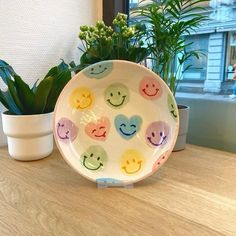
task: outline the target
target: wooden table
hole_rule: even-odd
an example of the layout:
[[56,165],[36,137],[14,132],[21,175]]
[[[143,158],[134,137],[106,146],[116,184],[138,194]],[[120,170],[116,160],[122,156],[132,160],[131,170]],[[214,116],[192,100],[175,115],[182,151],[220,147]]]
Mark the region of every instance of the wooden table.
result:
[[83,178],[67,165],[56,149],[51,156],[39,161],[25,163],[16,161],[9,158],[6,148],[0,149],[0,236],[26,236],[41,236],[108,235],[151,235],[158,236],[173,235],[190,236],[219,235],[236,235],[236,154],[232,154],[196,146],[188,145],[186,150],[174,153],[160,170],[155,174],[147,179],[136,184],[133,189],[117,188],[98,189],[95,184]]

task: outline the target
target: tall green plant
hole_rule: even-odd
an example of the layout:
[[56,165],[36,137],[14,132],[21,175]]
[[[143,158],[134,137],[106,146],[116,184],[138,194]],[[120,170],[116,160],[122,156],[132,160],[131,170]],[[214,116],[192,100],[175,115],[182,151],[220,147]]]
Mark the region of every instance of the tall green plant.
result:
[[0,77],[7,87],[6,91],[0,89],[0,101],[8,110],[10,114],[19,115],[26,115],[46,113],[53,111],[58,97],[60,93],[66,84],[71,78],[71,73],[68,65],[63,61],[57,66],[52,68],[47,74],[39,83],[37,80],[31,89],[21,78],[7,62],[0,60]]
[[178,83],[184,72],[194,65],[187,65],[183,71],[183,65],[192,57],[199,58],[201,52],[196,50],[187,50],[187,47],[193,43],[186,43],[186,36],[191,34],[208,18],[201,13],[206,8],[200,7],[201,3],[209,1],[203,0],[159,0],[157,1],[143,0],[138,8],[134,12],[135,18],[134,16],[135,21],[141,22],[146,25],[146,29],[144,33],[148,47],[151,53],[152,65],[153,71],[161,76],[175,96]]

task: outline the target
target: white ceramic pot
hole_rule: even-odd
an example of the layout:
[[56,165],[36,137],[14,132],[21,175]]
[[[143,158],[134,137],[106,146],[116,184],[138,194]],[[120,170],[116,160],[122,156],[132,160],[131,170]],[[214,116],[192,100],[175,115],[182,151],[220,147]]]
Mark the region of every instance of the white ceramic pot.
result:
[[186,144],[187,132],[188,132],[189,116],[190,107],[183,105],[178,105],[179,119],[179,131],[176,143],[174,148],[173,151],[179,151],[185,149]]
[[1,118],[0,120],[0,147],[6,146],[7,144],[7,138],[3,131]]
[[[0,147],[6,146],[7,144],[7,138],[3,131],[2,124],[2,119],[0,119]],[[0,113],[4,112],[4,109],[0,103]]]
[[10,156],[17,160],[26,161],[38,160],[50,155],[53,149],[53,136],[52,132],[53,126],[53,113],[42,114],[32,115],[10,115],[6,113],[2,114],[3,131],[7,135],[8,149]]

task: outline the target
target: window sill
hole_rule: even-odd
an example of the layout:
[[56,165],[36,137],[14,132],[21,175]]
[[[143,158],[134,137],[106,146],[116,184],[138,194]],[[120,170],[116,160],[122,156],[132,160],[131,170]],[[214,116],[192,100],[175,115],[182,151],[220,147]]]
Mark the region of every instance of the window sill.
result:
[[232,95],[223,95],[207,93],[202,94],[196,93],[191,93],[177,92],[176,95],[177,100],[179,98],[195,99],[206,100],[219,101],[230,102],[235,103],[236,101],[236,96],[233,97]]

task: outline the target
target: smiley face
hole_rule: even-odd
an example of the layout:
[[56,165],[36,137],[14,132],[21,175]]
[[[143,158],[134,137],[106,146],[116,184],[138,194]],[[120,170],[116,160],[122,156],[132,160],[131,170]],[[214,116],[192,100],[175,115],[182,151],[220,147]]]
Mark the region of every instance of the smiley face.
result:
[[96,140],[103,141],[105,141],[108,135],[110,127],[110,122],[108,118],[106,117],[101,117],[101,118],[96,121],[97,122],[92,122],[88,123],[85,127],[85,131],[88,136]]
[[144,163],[144,158],[141,153],[140,154],[137,150],[129,149],[124,152],[121,158],[121,168],[123,172],[124,173],[130,175],[136,174],[140,172],[142,170]]
[[121,136],[123,138],[128,140],[135,136],[138,132],[140,129],[142,122],[142,118],[139,116],[135,115],[130,118],[130,119],[125,116],[121,114],[115,117],[115,126],[117,131]]
[[76,138],[78,133],[78,129],[74,123],[70,120],[66,118],[62,118],[58,121],[56,130],[57,134],[58,137],[61,142],[68,143],[73,142]]
[[113,63],[109,61],[105,61],[103,62],[97,63],[88,67],[84,70],[84,73],[87,77],[91,78],[100,79],[104,77],[105,77],[110,74],[113,68]]
[[155,172],[163,163],[164,162],[166,161],[169,155],[170,151],[169,150],[163,153],[163,154],[158,157],[153,165],[152,170],[152,172]]
[[128,103],[129,99],[129,92],[128,88],[124,85],[120,83],[113,83],[115,84],[111,84],[105,91],[104,95],[105,101],[107,104],[109,106],[113,108],[118,109],[123,107]]
[[169,138],[170,134],[170,129],[168,125],[164,122],[160,121],[156,121],[158,122],[154,122],[149,125],[146,131],[146,141],[149,146],[153,148],[162,147],[166,144]]
[[140,82],[139,87],[139,91],[142,96],[146,99],[153,100],[160,98],[162,94],[162,88],[160,84],[156,78],[148,76],[145,76]]
[[90,108],[94,103],[95,99],[93,94],[89,88],[85,87],[81,87],[76,89],[72,92],[72,93],[70,97],[70,105],[75,109],[82,110]]
[[168,107],[172,117],[173,117],[175,121],[177,121],[178,115],[177,107],[176,106],[176,102],[174,100],[173,95],[172,97],[169,93],[168,95]]
[[108,158],[107,155],[106,151],[101,147],[97,145],[93,145],[95,146],[91,146],[81,155],[80,160],[82,166],[91,171],[99,171],[103,169],[104,169],[105,166]]

